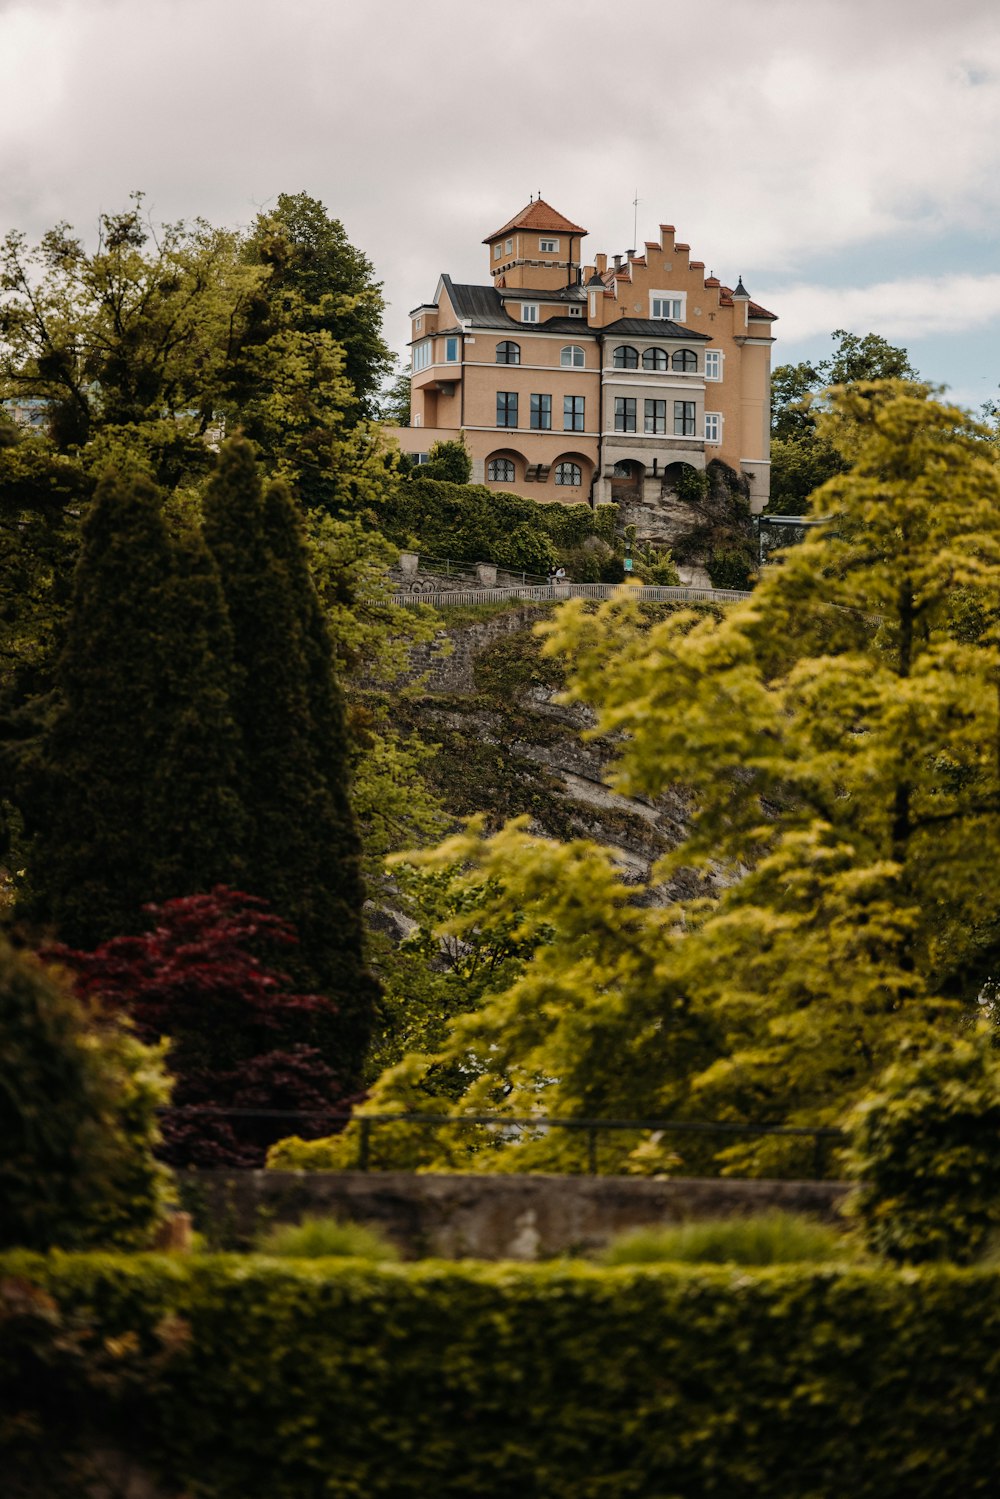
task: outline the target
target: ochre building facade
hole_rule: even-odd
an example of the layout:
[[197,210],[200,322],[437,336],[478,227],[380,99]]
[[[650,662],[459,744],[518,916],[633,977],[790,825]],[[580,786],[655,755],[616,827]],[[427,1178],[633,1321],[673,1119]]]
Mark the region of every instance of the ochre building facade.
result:
[[493,284],[463,285],[442,274],[433,299],[412,311],[411,427],[391,430],[405,452],[422,456],[434,442],[463,436],[473,459],[472,481],[545,501],[572,503],[617,501],[636,519],[668,498],[685,465],[701,470],[716,457],[747,477],[754,512],[762,511],[769,494],[770,355],[774,315],[753,301],[740,281],[733,290],[709,274],[668,224],[642,250],[584,263],[581,247],[586,231],[538,198],[485,240]]

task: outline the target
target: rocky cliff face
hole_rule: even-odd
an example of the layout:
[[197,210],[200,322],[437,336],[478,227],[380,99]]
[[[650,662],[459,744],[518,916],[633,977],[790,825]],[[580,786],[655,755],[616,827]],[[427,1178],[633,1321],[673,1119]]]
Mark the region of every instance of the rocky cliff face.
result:
[[[420,684],[416,693],[393,701],[394,722],[437,748],[427,767],[427,779],[455,817],[483,812],[493,827],[514,816],[529,814],[534,832],[561,839],[588,838],[616,849],[626,878],[647,879],[652,863],[683,840],[691,805],[681,790],[672,791],[654,802],[624,797],[609,791],[604,778],[613,748],[607,740],[584,741],[580,735],[595,721],[587,709],[557,701],[564,682],[560,665],[543,657],[532,627],[549,612],[549,606],[521,604],[503,612],[485,615],[444,613],[444,627],[434,642],[415,652],[407,682]],[[669,894],[694,894],[696,881],[683,875],[674,880]]]

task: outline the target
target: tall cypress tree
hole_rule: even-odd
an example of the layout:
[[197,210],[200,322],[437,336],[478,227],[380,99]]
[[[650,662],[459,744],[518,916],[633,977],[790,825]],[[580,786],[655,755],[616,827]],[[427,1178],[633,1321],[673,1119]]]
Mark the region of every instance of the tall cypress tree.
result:
[[343,703],[333,670],[331,643],[309,571],[300,518],[285,486],[273,483],[264,493],[250,444],[241,438],[225,443],[204,504],[204,532],[219,571],[232,625],[238,685],[233,707],[244,745],[246,772],[244,799],[250,820],[246,885],[294,925],[301,941],[296,976],[300,984],[328,996],[338,1009],[320,1043],[347,1083],[357,1079],[368,1044],[377,987],[364,965],[361,909],[360,845],[348,798],[348,750]]
[[143,904],[239,879],[244,816],[239,795],[240,765],[238,732],[231,714],[232,638],[218,579],[204,544],[194,534],[175,542],[164,520],[160,495],[149,480],[108,478],[100,485],[85,526],[65,647],[55,673],[55,708],[48,726],[21,763],[21,802],[30,842],[28,913],[54,927],[61,939],[82,947],[141,927]]

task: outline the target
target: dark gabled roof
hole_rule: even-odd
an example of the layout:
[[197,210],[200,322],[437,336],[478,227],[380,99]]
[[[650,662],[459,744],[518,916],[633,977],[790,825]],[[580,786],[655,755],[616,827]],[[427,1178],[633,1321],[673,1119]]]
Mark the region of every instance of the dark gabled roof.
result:
[[540,198],[531,202],[499,229],[485,239],[482,243],[487,244],[517,228],[585,235],[589,232],[581,226],[574,224]]
[[[510,316],[504,307],[501,295],[494,287],[453,283],[447,273],[440,278],[458,317],[468,318],[477,327],[507,331],[518,331],[524,334],[541,331],[554,332],[594,333],[583,318],[558,317],[546,319],[538,323],[526,324]],[[521,293],[515,293],[512,299],[521,301]],[[547,294],[534,293],[539,299]]]
[[582,286],[572,285],[564,288],[554,289],[550,288],[544,289],[514,288],[506,286],[499,289],[499,295],[505,300],[511,299],[520,300],[558,302],[581,302],[586,300],[586,294]]
[[604,338],[627,336],[642,338],[653,338],[677,340],[711,342],[711,336],[686,328],[668,319],[647,319],[623,318],[605,326],[601,331]]

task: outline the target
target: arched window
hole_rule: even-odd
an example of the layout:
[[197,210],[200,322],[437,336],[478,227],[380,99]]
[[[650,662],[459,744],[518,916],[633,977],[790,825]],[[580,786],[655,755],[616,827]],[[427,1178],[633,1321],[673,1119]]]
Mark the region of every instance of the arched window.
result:
[[672,357],[672,367],[674,371],[693,372],[697,371],[697,355],[690,350],[683,349],[675,352]]
[[623,460],[615,463],[613,470],[613,478],[631,478],[633,471],[633,466],[631,462],[627,460]]
[[512,459],[503,458],[489,460],[487,467],[487,477],[489,482],[513,482],[515,478],[515,465]]
[[516,342],[505,340],[497,344],[496,351],[496,363],[501,364],[519,365],[520,361],[520,347]]
[[582,480],[581,466],[571,462],[561,462],[556,466],[555,479],[556,485],[571,486],[575,487],[580,485]]
[[582,346],[570,345],[562,348],[560,354],[560,367],[585,367],[585,355]]
[[665,371],[668,367],[668,357],[666,351],[660,348],[651,348],[644,350],[642,357],[642,365],[645,370]]
[[613,352],[613,367],[617,369],[638,369],[638,354],[636,348],[629,346],[617,346]]

